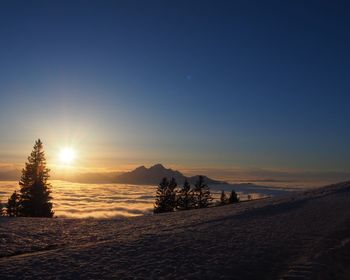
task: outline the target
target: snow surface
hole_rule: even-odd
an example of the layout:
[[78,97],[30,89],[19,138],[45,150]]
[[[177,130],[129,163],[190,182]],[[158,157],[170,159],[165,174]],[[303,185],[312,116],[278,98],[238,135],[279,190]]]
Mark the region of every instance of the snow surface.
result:
[[0,271],[1,279],[350,279],[350,182],[310,191],[272,198],[213,208],[128,218],[100,219],[84,219],[0,218]]

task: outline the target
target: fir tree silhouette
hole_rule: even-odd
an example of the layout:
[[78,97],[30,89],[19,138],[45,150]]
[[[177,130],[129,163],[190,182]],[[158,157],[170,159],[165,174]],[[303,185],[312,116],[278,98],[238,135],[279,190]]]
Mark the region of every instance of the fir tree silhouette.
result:
[[221,192],[221,193],[219,205],[223,205],[227,204],[228,200],[227,202],[227,197],[224,191]]
[[205,208],[209,206],[211,204],[212,198],[208,185],[204,183],[204,177],[200,175],[199,177],[198,175],[198,181],[195,183],[193,193],[194,191],[195,203],[196,208]]
[[183,185],[178,194],[177,203],[177,209],[182,210],[186,210],[190,209],[194,207],[194,200],[193,193],[191,189],[190,185],[186,179]]
[[168,212],[169,210],[169,208],[167,204],[168,203],[167,194],[168,189],[169,185],[169,181],[164,177],[157,187],[155,203],[154,208],[154,213],[159,213]]
[[176,207],[177,202],[176,199],[176,193],[177,183],[175,179],[176,178],[171,178],[167,191],[166,198],[167,196],[167,205],[169,209],[169,211],[174,211],[174,210]]
[[53,215],[51,199],[51,185],[47,181],[49,177],[49,170],[46,166],[46,161],[42,143],[39,138],[35,143],[35,144],[26,164],[24,169],[22,171],[22,175],[19,184],[21,186],[20,195],[19,216],[36,217],[52,217]]
[[11,217],[15,217],[19,215],[19,206],[20,196],[15,190],[8,200],[7,207],[7,215]]
[[237,193],[233,190],[232,189],[228,202],[229,204],[238,203],[239,201],[239,199]]

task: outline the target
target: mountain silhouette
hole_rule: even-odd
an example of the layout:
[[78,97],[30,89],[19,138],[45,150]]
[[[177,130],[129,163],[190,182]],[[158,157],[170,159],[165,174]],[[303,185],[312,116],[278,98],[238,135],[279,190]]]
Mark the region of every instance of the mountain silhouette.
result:
[[[115,178],[114,183],[137,184],[141,185],[145,184],[150,185],[148,184],[156,185],[160,182],[162,178],[167,177],[168,179],[175,178],[178,184],[183,184],[186,178],[190,184],[194,184],[198,179],[198,175],[190,177],[186,177],[180,172],[176,170],[173,170],[169,168],[165,168],[162,164],[156,164],[147,169],[145,166],[141,166],[129,172],[126,172],[120,175]],[[216,180],[203,176],[206,184],[226,184],[226,182]]]
[[1,171],[0,172],[0,181],[6,181],[17,180],[19,179],[21,175],[21,171],[19,170],[13,169],[15,170]]

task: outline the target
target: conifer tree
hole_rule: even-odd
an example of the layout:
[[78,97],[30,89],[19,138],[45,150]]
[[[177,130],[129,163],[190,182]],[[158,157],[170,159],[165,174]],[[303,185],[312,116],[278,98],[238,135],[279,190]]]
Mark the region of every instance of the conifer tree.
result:
[[194,191],[195,203],[196,208],[205,208],[209,206],[211,204],[212,198],[208,185],[204,183],[204,177],[202,176],[198,176],[198,181],[195,183],[193,193]]
[[219,204],[222,205],[228,204],[227,203],[227,197],[224,191],[221,192],[220,200]]
[[177,203],[177,208],[181,210],[186,210],[190,209],[194,207],[194,200],[193,193],[191,189],[190,185],[186,179],[183,185],[178,194]]
[[167,196],[167,205],[169,209],[169,211],[174,211],[174,210],[176,207],[176,193],[177,183],[175,179],[176,178],[171,178],[167,191],[166,198]]
[[11,217],[15,217],[19,215],[19,206],[20,196],[15,190],[9,199],[8,198],[7,209],[7,215]]
[[169,208],[167,204],[168,203],[167,196],[168,189],[169,185],[169,181],[164,177],[157,187],[155,204],[154,207],[154,213],[159,213],[168,212]]
[[19,214],[20,216],[37,217],[52,217],[53,215],[51,199],[51,185],[47,181],[49,177],[49,170],[46,166],[46,161],[42,143],[39,138],[35,143],[35,144],[26,164],[24,169],[22,171],[22,175],[19,184],[21,188],[20,191],[20,199]]
[[228,202],[229,204],[238,203],[239,201],[239,199],[237,193],[233,190],[232,189]]

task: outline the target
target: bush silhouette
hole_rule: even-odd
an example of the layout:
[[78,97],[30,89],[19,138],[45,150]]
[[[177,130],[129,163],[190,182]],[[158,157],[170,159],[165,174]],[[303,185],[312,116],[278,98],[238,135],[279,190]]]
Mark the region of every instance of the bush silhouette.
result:
[[7,215],[11,217],[15,217],[19,215],[19,208],[20,196],[15,190],[9,199],[8,198],[7,209]]

